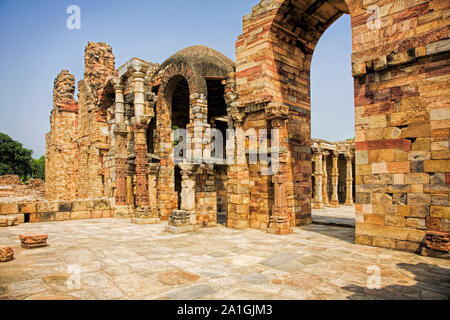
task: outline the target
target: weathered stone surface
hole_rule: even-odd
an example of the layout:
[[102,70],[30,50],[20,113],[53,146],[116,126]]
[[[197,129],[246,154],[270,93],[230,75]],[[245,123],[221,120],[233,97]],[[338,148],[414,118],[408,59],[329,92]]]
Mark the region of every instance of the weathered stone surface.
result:
[[160,274],[157,279],[164,284],[169,285],[180,285],[193,283],[197,281],[197,280],[201,278],[197,275],[190,273],[182,271],[171,271]]
[[425,241],[428,249],[439,251],[447,252],[447,254],[450,250],[450,234],[449,232],[427,231]]
[[0,227],[9,227],[18,224],[19,216],[19,215],[14,214],[12,215],[0,215]]
[[19,235],[22,247],[28,249],[43,247],[45,247],[49,244],[47,244],[48,235],[42,234],[40,235]]
[[12,248],[8,247],[4,248],[0,248],[0,262],[8,262],[12,260],[13,260],[14,256],[14,252]]

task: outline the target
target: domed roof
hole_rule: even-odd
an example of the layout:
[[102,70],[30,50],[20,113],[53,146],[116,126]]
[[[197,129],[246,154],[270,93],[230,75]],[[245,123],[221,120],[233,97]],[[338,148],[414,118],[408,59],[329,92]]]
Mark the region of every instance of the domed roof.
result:
[[205,77],[216,77],[221,76],[226,77],[230,72],[234,72],[235,68],[235,63],[230,59],[221,53],[209,47],[201,45],[196,45],[184,49],[174,54],[164,62],[161,65],[155,73],[155,75],[168,66],[172,64],[176,64],[183,63],[189,65],[198,76]]

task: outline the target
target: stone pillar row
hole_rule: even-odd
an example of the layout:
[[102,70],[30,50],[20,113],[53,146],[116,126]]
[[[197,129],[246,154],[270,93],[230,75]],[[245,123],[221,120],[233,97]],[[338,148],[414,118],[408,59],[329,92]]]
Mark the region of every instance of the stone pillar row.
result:
[[[324,208],[324,206],[339,207],[338,189],[339,177],[338,159],[339,155],[334,152],[331,154],[332,160],[332,189],[333,189],[331,201],[329,200],[328,189],[327,160],[330,154],[329,152],[323,152],[320,150],[314,153],[313,159],[315,163],[315,170],[314,174],[315,178],[315,193],[313,199],[313,208],[318,209]],[[345,154],[346,164],[346,198],[345,205],[350,206],[354,206],[353,195],[353,176],[352,157],[350,153]]]

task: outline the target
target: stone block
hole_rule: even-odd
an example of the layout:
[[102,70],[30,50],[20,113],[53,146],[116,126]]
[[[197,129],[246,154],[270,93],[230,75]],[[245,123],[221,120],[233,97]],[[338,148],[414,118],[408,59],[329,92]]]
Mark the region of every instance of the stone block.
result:
[[102,210],[103,213],[102,218],[112,218],[114,215],[114,210]]
[[21,242],[21,246],[24,248],[29,249],[42,247],[46,247],[47,245],[48,235],[46,234],[42,234],[38,235],[19,235],[19,238]]
[[31,221],[34,222],[42,222],[55,221],[55,219],[56,213],[52,212],[47,212],[45,213],[38,213],[34,215],[37,221]]
[[110,209],[110,202],[107,200],[96,200],[93,202],[93,206],[92,209],[95,210],[103,210]]
[[406,221],[405,217],[401,216],[395,216],[387,215],[385,216],[384,217],[384,225],[390,226],[403,227],[405,226],[405,221]]
[[446,206],[431,206],[430,211],[430,216],[433,217],[438,218],[449,219],[450,217],[450,207]]
[[57,212],[59,207],[59,203],[57,202],[43,201],[37,203],[37,213],[53,212]]
[[440,227],[441,223],[440,224],[441,219],[427,216],[425,219],[425,222],[426,226],[429,230],[436,231],[440,231]]
[[1,263],[8,262],[14,259],[14,253],[13,249],[9,247],[4,247],[6,248],[0,248],[0,261]]
[[377,225],[384,225],[384,215],[374,214],[365,214],[364,217],[364,223],[372,224]]
[[425,151],[429,152],[431,149],[431,139],[429,138],[418,138],[412,145],[412,151]]
[[76,212],[79,211],[87,211],[88,209],[87,205],[87,201],[74,201],[73,204],[72,211]]
[[18,203],[18,209],[19,213],[23,214],[36,213],[37,211],[37,207],[36,203],[32,202],[27,202],[29,203]]
[[103,210],[94,210],[90,212],[90,219],[96,219],[103,218]]
[[408,161],[404,161],[400,162],[391,162],[387,163],[387,172],[390,173],[410,173],[410,162]]
[[58,212],[71,212],[73,209],[73,202],[60,202],[58,206]]
[[411,173],[405,175],[405,184],[428,184],[429,182],[429,175],[424,173]]
[[416,242],[404,241],[396,241],[395,249],[405,251],[416,253],[420,251],[421,247],[421,244]]
[[13,214],[9,215],[0,215],[0,227],[8,227],[16,225],[18,222],[19,218],[17,214]]
[[71,212],[57,212],[55,215],[55,221],[64,221],[71,220]]
[[375,225],[364,223],[356,223],[356,234],[374,237],[392,239],[397,240],[417,242],[421,242],[424,238],[426,233],[425,231],[408,228],[389,226],[385,226]]
[[393,249],[395,248],[396,244],[395,240],[384,238],[382,238],[374,237],[372,243],[373,246],[380,247],[384,248]]
[[361,235],[356,235],[355,238],[355,244],[358,244],[370,246],[372,245],[372,237]]
[[71,212],[71,220],[77,220],[90,219],[90,211],[80,211],[76,212]]
[[395,153],[394,149],[388,149],[386,150],[369,150],[369,162],[373,163],[390,162],[394,162],[395,160]]
[[426,234],[425,242],[428,249],[445,252],[449,252],[450,250],[450,232],[428,231]]
[[418,206],[429,205],[431,202],[431,198],[430,194],[416,193],[408,193],[408,205],[414,206]]
[[448,206],[449,204],[449,195],[447,194],[432,194],[431,197],[431,205],[434,206]]
[[7,215],[20,213],[18,211],[18,207],[17,203],[0,203],[0,215]]
[[424,161],[424,172],[434,172],[432,173],[441,172],[446,173],[449,171],[450,165],[450,160],[426,160],[428,161]]
[[422,230],[426,230],[427,228],[425,223],[425,219],[421,218],[406,218],[406,221],[405,226],[409,228],[413,228]]

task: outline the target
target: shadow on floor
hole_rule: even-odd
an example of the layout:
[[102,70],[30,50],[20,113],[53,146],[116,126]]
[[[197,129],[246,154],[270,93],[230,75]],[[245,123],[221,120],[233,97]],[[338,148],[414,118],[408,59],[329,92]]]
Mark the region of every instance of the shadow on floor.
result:
[[313,224],[320,224],[324,225],[337,226],[353,228],[355,227],[355,218],[347,218],[323,216],[319,214],[313,214],[312,217]]
[[414,280],[418,282],[412,286],[404,285],[392,285],[383,287],[383,274],[381,271],[381,289],[371,289],[356,285],[352,285],[341,288],[353,293],[348,299],[355,300],[380,299],[385,300],[450,300],[450,269],[443,268],[438,266],[424,263],[413,264],[401,263],[396,266],[414,274]]
[[343,241],[353,244],[355,243],[355,229],[349,227],[335,226],[316,224],[311,224],[309,225],[300,227],[301,229],[311,231]]

